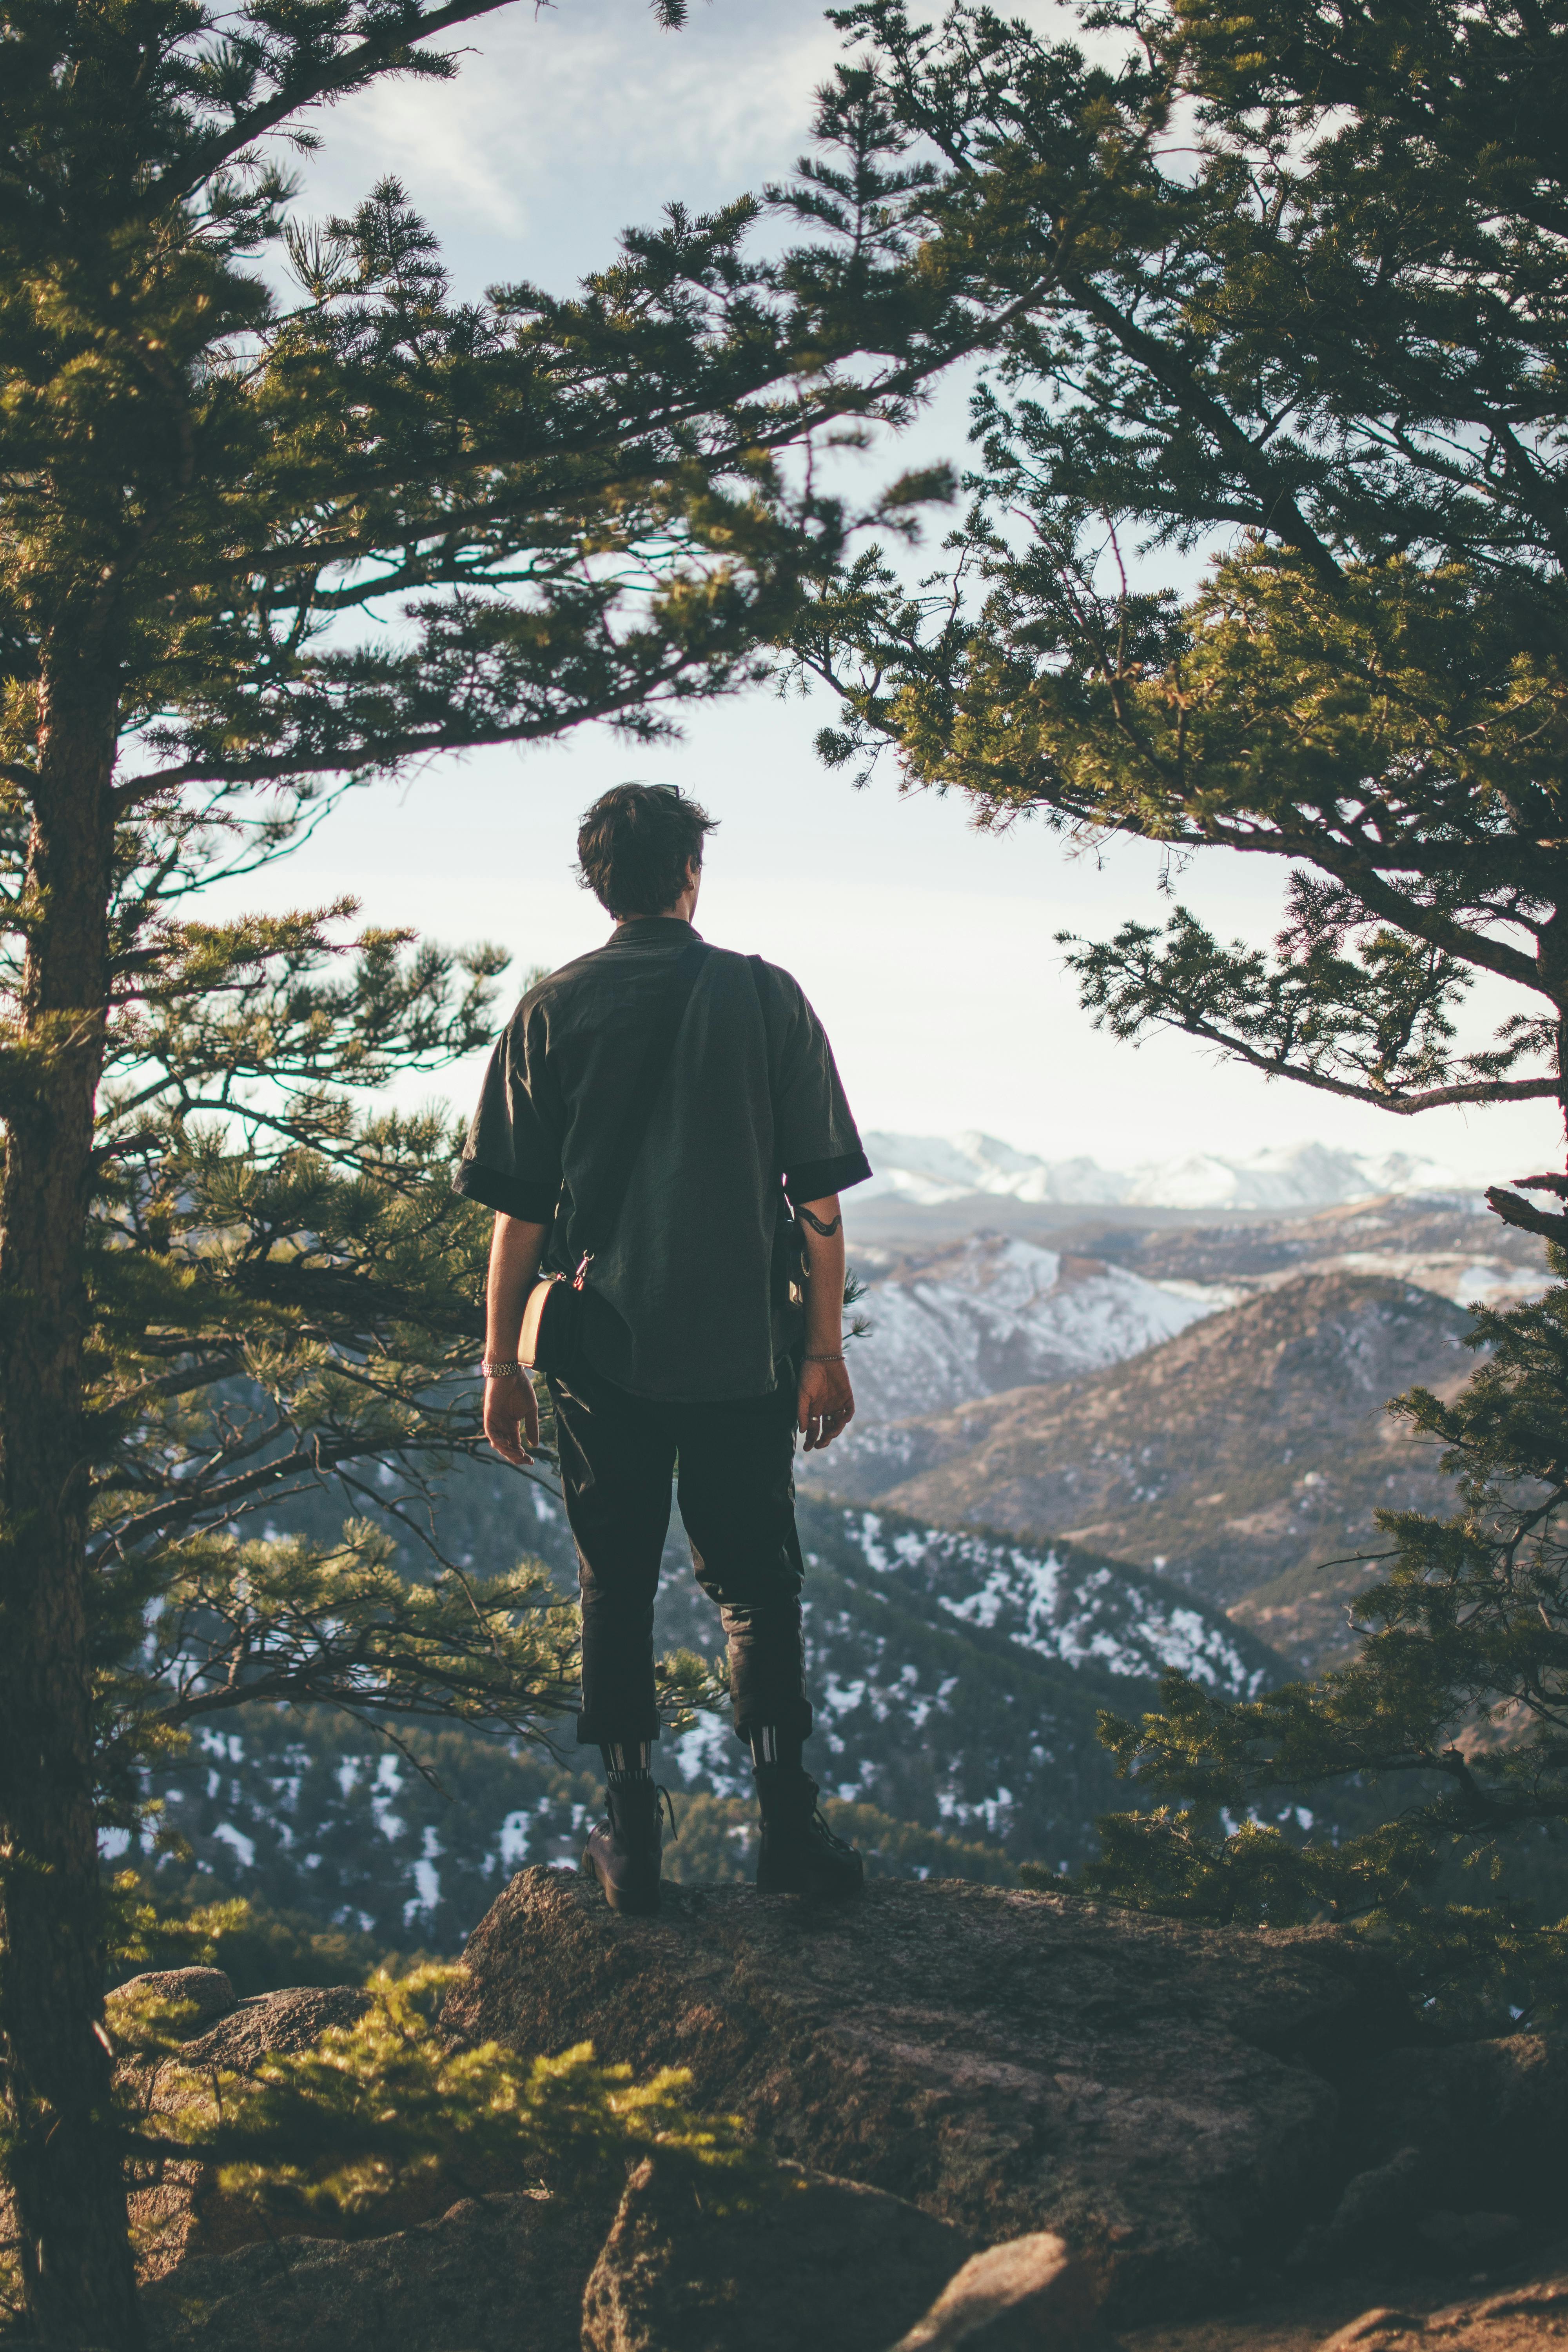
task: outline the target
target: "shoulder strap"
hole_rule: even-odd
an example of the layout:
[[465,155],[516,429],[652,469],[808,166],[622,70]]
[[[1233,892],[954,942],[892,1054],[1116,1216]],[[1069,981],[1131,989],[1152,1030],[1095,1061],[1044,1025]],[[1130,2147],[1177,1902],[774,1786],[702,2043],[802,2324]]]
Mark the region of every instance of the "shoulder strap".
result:
[[[760,955],[752,954],[747,959],[763,1023],[767,1057],[770,1092],[772,1088],[772,1042],[768,1034],[766,1007],[763,994],[763,975],[765,969],[765,960]],[[776,1232],[786,1234],[798,1224],[794,1206],[785,1193],[783,1197],[783,1212]],[[774,1171],[782,1181],[784,1171],[778,1170]]]
[[693,939],[678,956],[642,1058],[636,1083],[628,1090],[620,1124],[593,1175],[579,1210],[572,1221],[572,1251],[584,1258],[595,1255],[608,1238],[625,1198],[638,1153],[667,1076],[679,1029],[701,965],[710,951],[705,941]]

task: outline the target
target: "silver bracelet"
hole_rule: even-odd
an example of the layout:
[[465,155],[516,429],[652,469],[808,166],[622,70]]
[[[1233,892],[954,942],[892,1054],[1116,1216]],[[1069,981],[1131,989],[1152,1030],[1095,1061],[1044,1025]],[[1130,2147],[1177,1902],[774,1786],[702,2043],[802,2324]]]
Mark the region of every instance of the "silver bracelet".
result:
[[847,1360],[841,1351],[834,1354],[816,1354],[808,1353],[804,1356],[803,1360],[809,1363],[843,1363]]
[[523,1374],[525,1369],[519,1361],[495,1361],[482,1360],[480,1366],[481,1374],[487,1380],[516,1378]]

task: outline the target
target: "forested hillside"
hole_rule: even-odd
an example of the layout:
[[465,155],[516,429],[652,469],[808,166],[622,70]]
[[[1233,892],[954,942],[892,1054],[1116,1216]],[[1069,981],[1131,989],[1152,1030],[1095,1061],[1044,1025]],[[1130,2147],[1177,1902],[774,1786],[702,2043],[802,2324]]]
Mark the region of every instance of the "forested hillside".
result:
[[[800,1465],[816,1730],[807,1756],[835,1810],[881,1870],[1010,1878],[1023,1860],[1074,1869],[1095,1851],[1094,1818],[1128,1801],[1094,1730],[1100,1706],[1135,1713],[1172,1666],[1228,1696],[1247,1696],[1344,1646],[1344,1603],[1366,1571],[1328,1560],[1370,1548],[1374,1505],[1441,1496],[1436,1465],[1383,1416],[1384,1400],[1415,1381],[1451,1387],[1466,1374],[1464,1290],[1532,1279],[1519,1253],[1486,1258],[1491,1222],[1441,1205],[1398,1202],[1306,1218],[1100,1224],[1070,1235],[1071,1248],[973,1236],[877,1245],[869,1335],[851,1351],[864,1406],[849,1440]],[[401,1754],[344,1717],[247,1708],[164,1780],[167,1822],[186,1839],[203,1880],[391,1948],[452,1949],[523,1861],[573,1862],[601,1795],[596,1756],[581,1757],[563,1717],[553,1755],[456,1730],[400,1729]],[[565,1591],[574,1585],[574,1549],[547,1468],[523,1477],[492,1458],[456,1463],[430,1497],[384,1480],[380,1498],[406,1575],[426,1574],[432,1551],[488,1573],[536,1555]],[[876,1409],[914,1329],[931,1345],[951,1325],[952,1360],[981,1385],[1017,1349],[1044,1350],[1093,1335],[1076,1308],[1112,1294],[1168,1304],[1173,1337],[1131,1320],[1097,1326],[1111,1362],[891,1424]],[[660,1747],[659,1771],[679,1794],[675,1876],[739,1876],[752,1858],[750,1767],[721,1717],[706,1717]],[[673,1513],[657,1623],[661,1646],[722,1654],[718,1619],[697,1588]],[[327,1487],[279,1505],[275,1526],[330,1534],[364,1498]]]
[[1413,1442],[1383,1411],[1389,1398],[1418,1382],[1443,1392],[1460,1385],[1473,1360],[1463,1344],[1468,1316],[1429,1292],[1380,1276],[1343,1273],[1298,1277],[1205,1321],[1131,1361],[1079,1379],[1019,1389],[945,1413],[869,1431],[847,1447],[837,1475],[847,1492],[952,1525],[984,1524],[1089,1544],[1121,1559],[1147,1564],[1263,1633],[1294,1660],[1310,1663],[1344,1646],[1343,1601],[1366,1576],[1363,1567],[1321,1564],[1380,1548],[1372,1516],[1374,1507],[1436,1508],[1444,1490],[1434,1448]]
[[[1070,1870],[1095,1851],[1094,1818],[1124,1800],[1094,1730],[1100,1706],[1152,1701],[1161,1672],[1174,1665],[1226,1696],[1247,1696],[1279,1679],[1279,1663],[1262,1643],[1160,1580],[1067,1547],[1039,1548],[815,1500],[799,1516],[809,1568],[806,1626],[817,1724],[806,1757],[849,1830],[884,1872],[1009,1878],[1022,1860]],[[215,1884],[391,1948],[455,1949],[513,1871],[527,1862],[573,1863],[602,1797],[597,1754],[575,1749],[570,1717],[561,1719],[556,1751],[521,1749],[465,1731],[398,1727],[401,1753],[342,1716],[254,1706],[203,1735],[187,1760],[162,1779],[166,1819]],[[660,1746],[657,1769],[676,1792],[680,1831],[670,1857],[675,1876],[740,1876],[752,1855],[750,1762],[723,1717],[708,1717]],[[545,1556],[563,1583],[571,1570],[563,1522],[546,1494],[500,1465],[474,1465],[451,1477],[437,1508],[443,1544],[480,1559],[508,1538]],[[658,1621],[661,1643],[722,1653],[717,1616],[696,1588],[678,1521],[672,1528]]]
[[[1378,1549],[1371,1516],[1377,1507],[1446,1507],[1436,1449],[1413,1443],[1380,1409],[1390,1397],[1417,1383],[1447,1394],[1470,1370],[1468,1305],[1529,1295],[1546,1279],[1541,1245],[1462,1201],[1387,1199],[1341,1205],[1307,1216],[1152,1217],[1026,1205],[973,1195],[921,1210],[896,1204],[901,1223],[924,1227],[924,1239],[901,1241],[883,1229],[893,1205],[868,1203],[871,1337],[857,1350],[863,1408],[844,1443],[800,1465],[810,1489],[910,1511],[947,1525],[984,1525],[1079,1543],[1161,1573],[1228,1612],[1297,1665],[1317,1666],[1346,1652],[1345,1605],[1367,1579],[1352,1555]],[[910,1360],[909,1334],[966,1322],[972,1360],[996,1367],[1078,1340],[1081,1362],[1025,1381],[990,1381],[954,1408],[898,1416],[879,1410],[887,1375],[872,1370],[884,1345],[900,1367]],[[1128,1324],[1090,1326],[1073,1307],[1126,1276],[1182,1314],[1182,1328],[1137,1341]],[[1057,1280],[1010,1309],[1026,1330],[1005,1357],[995,1344],[1006,1271],[1049,1244]],[[951,1239],[942,1220],[984,1216],[1006,1232]]]

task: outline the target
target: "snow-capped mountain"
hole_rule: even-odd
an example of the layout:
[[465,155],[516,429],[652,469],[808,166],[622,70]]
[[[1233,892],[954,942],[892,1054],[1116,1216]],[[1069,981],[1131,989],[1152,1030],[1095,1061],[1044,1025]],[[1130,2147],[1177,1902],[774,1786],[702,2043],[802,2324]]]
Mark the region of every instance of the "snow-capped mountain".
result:
[[1146,1161],[1129,1171],[1108,1170],[1088,1157],[1047,1160],[974,1130],[947,1139],[876,1132],[864,1139],[875,1174],[857,1197],[901,1196],[919,1205],[932,1205],[977,1192],[1008,1196],[1026,1202],[1202,1209],[1300,1210],[1328,1207],[1390,1194],[1447,1197],[1469,1194],[1479,1188],[1453,1171],[1405,1152],[1363,1155],[1310,1142],[1268,1149],[1238,1158],[1200,1152],[1179,1160]]
[[1021,1239],[982,1234],[930,1253],[893,1259],[889,1252],[855,1249],[854,1265],[868,1287],[860,1309],[871,1320],[871,1333],[853,1345],[850,1357],[860,1423],[906,1418],[1030,1382],[1066,1378],[1122,1360],[1178,1333],[1197,1318],[1235,1303],[1240,1291],[1224,1284],[1159,1283],[1094,1259],[1066,1256]]

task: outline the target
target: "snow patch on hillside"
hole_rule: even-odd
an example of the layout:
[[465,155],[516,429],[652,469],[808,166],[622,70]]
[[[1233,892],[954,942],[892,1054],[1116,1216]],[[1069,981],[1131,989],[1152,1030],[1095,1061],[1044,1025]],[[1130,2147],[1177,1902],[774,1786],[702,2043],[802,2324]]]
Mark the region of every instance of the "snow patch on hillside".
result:
[[1263,1670],[1251,1664],[1223,1622],[1152,1580],[1103,1563],[1073,1569],[1057,1550],[952,1529],[904,1524],[891,1535],[881,1513],[846,1511],[844,1531],[872,1574],[919,1583],[944,1613],[967,1625],[1000,1633],[1016,1646],[1071,1666],[1094,1665],[1119,1677],[1153,1678],[1173,1669],[1231,1697],[1256,1696],[1265,1682]]
[[904,1260],[879,1276],[879,1252],[856,1252],[857,1270],[872,1276],[861,1309],[870,1319],[872,1332],[851,1349],[850,1362],[860,1426],[940,1411],[1009,1387],[1078,1375],[1119,1361],[1173,1337],[1202,1317],[1236,1303],[1241,1293],[1231,1286],[1155,1282],[1095,1260],[1070,1259],[1022,1239],[983,1234],[918,1261]]

